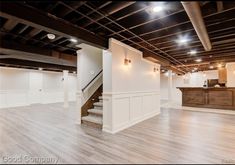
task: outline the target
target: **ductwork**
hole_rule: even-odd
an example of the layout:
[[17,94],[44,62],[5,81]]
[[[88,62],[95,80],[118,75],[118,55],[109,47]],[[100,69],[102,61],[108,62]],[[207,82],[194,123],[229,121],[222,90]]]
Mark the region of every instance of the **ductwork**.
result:
[[206,51],[207,51],[211,50],[212,46],[206,29],[204,21],[202,17],[201,11],[200,8],[199,2],[193,1],[189,2],[183,1],[181,2],[192,24],[203,46]]

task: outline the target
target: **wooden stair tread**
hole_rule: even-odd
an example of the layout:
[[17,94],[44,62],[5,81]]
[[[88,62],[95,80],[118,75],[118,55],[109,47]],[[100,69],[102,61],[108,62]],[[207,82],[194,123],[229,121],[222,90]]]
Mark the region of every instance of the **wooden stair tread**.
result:
[[103,106],[103,102],[96,102],[92,105],[97,106],[103,107],[101,106]]
[[93,123],[102,125],[102,117],[95,116],[90,115],[82,117],[82,121],[92,122]]
[[103,115],[103,111],[100,109],[89,109],[88,112],[91,113],[101,115]]

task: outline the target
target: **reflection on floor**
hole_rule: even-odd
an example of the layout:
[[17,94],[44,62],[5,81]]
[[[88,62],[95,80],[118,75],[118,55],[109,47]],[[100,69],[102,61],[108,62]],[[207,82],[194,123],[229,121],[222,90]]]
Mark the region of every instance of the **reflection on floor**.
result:
[[39,163],[43,160],[47,163],[143,163],[235,163],[235,116],[210,113],[204,113],[163,108],[161,114],[131,127],[114,135],[105,133],[99,130],[75,124],[76,118],[75,104],[71,104],[69,109],[63,109],[63,104],[50,104],[48,105],[37,105],[25,107],[2,109],[0,111],[0,163]]
[[195,111],[202,112],[211,113],[226,114],[231,115],[235,115],[235,110],[231,110],[217,109],[207,108],[203,108],[191,107],[181,106],[181,103],[175,102],[170,102],[166,100],[161,100],[161,107],[164,108],[176,109],[181,110]]

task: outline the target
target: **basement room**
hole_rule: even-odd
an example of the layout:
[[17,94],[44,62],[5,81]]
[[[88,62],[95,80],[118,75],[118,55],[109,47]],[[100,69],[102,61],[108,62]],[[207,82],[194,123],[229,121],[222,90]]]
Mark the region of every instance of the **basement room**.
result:
[[231,1],[96,1],[55,0],[51,1],[36,0],[7,1],[2,0],[0,4],[0,164],[235,164],[235,2]]

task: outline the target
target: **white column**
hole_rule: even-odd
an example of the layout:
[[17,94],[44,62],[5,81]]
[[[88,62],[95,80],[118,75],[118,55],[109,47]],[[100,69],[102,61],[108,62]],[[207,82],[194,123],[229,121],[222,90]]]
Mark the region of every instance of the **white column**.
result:
[[82,98],[82,93],[81,88],[82,90],[81,83],[81,77],[82,63],[81,61],[82,49],[78,50],[77,50],[76,54],[77,52],[77,90],[76,94],[77,98],[76,105],[76,109],[77,113],[76,111],[77,117],[78,117],[76,122],[77,124],[81,124],[81,114]]
[[64,94],[64,108],[68,108],[69,107],[68,98],[68,70],[63,70],[63,80]]
[[172,100],[172,70],[168,70],[168,101],[171,102]]

